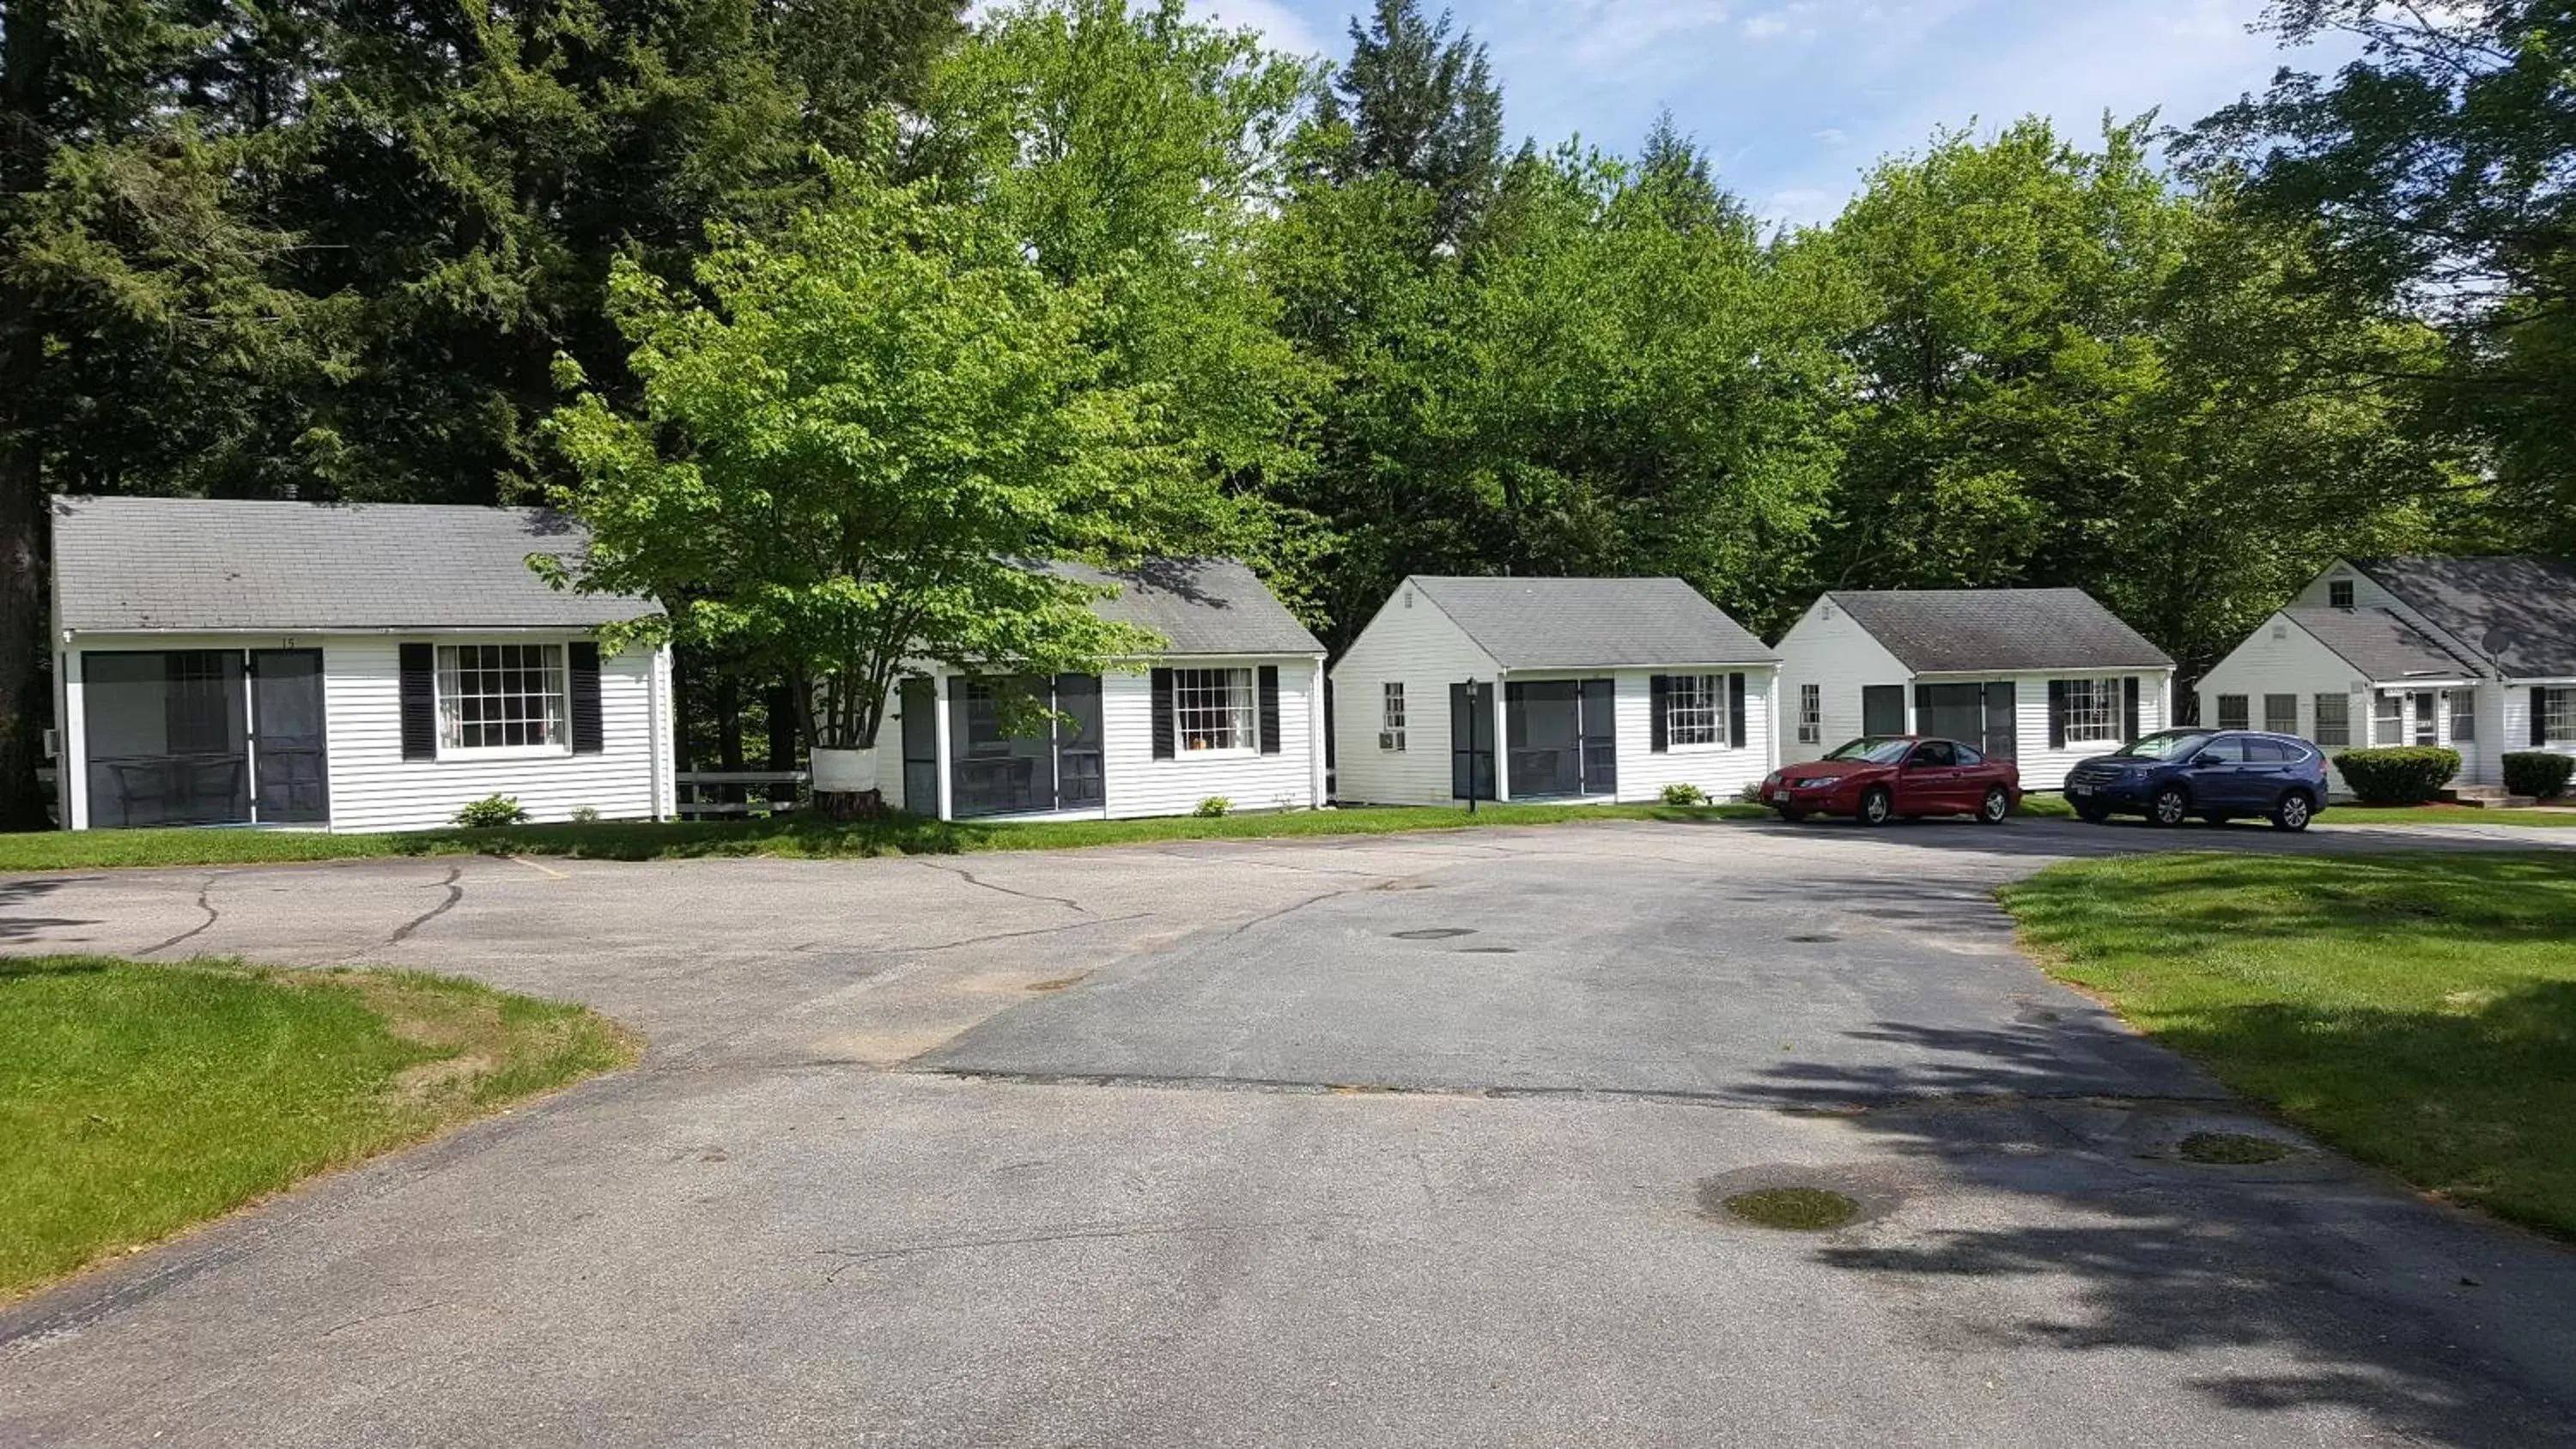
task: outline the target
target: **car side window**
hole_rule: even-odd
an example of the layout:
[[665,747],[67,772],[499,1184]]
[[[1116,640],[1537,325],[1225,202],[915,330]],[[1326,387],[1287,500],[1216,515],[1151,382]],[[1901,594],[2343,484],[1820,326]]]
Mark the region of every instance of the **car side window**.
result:
[[2249,762],[2259,764],[2278,764],[2285,763],[2294,757],[2294,751],[2280,742],[2267,739],[2250,739],[2245,742],[2246,755]]
[[1946,741],[1930,741],[1918,744],[1909,761],[1909,765],[1916,768],[1950,767],[1956,762],[1953,747]]
[[2241,737],[2221,736],[2204,746],[2193,759],[2195,764],[2237,764],[2246,762],[2248,756],[2246,751],[2247,741]]
[[1962,744],[1952,746],[1956,764],[1962,767],[1982,765],[1984,757],[1978,750]]

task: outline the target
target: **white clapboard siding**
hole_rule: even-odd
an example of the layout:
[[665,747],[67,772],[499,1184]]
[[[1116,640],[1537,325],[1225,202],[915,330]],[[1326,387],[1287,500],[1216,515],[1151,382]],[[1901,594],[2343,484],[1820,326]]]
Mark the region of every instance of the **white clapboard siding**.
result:
[[602,657],[601,696],[605,749],[596,755],[464,756],[428,762],[402,759],[399,710],[399,646],[403,643],[570,642],[581,636],[523,633],[504,635],[79,635],[65,651],[68,760],[85,764],[79,654],[106,651],[319,649],[322,653],[330,829],[346,833],[447,827],[464,805],[496,794],[515,797],[538,821],[563,821],[586,806],[605,820],[667,816],[676,797],[670,761],[671,719],[667,651],[645,647]]
[[[586,807],[605,819],[650,818],[666,812],[671,796],[668,706],[658,698],[663,656],[657,650],[633,649],[601,659],[601,704],[605,749],[593,755],[478,757],[469,752],[425,762],[401,758],[398,638],[370,638],[325,643],[325,685],[332,828],[339,831],[381,831],[445,826],[466,804],[497,794],[513,797],[538,821],[564,821]],[[426,636],[409,642],[479,642],[460,636]],[[541,642],[526,635],[505,642]]]
[[1659,754],[1652,750],[1652,679],[1659,670],[1623,670],[1615,673],[1615,700],[1618,800],[1629,802],[1654,802],[1668,784],[1696,785],[1712,802],[1727,802],[1749,785],[1758,785],[1774,765],[1772,699],[1776,672],[1766,666],[1717,672],[1721,692],[1728,672],[1743,672],[1746,678],[1746,740],[1739,745],[1675,747]]
[[[1472,677],[1491,683],[1499,673],[1498,665],[1437,606],[1408,584],[1398,588],[1332,670],[1335,750],[1335,797],[1347,803],[1441,805],[1453,800],[1450,687]],[[1384,684],[1399,681],[1405,686],[1407,729],[1402,751],[1382,747]]]
[[2049,685],[2052,680],[2078,678],[2136,678],[2140,703],[2138,729],[2141,736],[2165,729],[2170,718],[2171,671],[2013,672],[1994,675],[1995,680],[2012,682],[2015,686],[2017,761],[2022,789],[2049,791],[2062,789],[2067,774],[2077,762],[2122,749],[2121,738],[2073,743],[2061,748],[2051,748]]
[[1177,668],[1253,668],[1275,664],[1279,673],[1280,750],[1276,753],[1181,754],[1173,759],[1154,759],[1151,678],[1146,672],[1114,672],[1103,675],[1102,700],[1106,812],[1113,818],[1186,815],[1210,797],[1223,797],[1236,812],[1316,809],[1322,742],[1319,734],[1322,667],[1320,659],[1289,657],[1227,659],[1194,657],[1170,661]]
[[[1828,596],[1820,596],[1776,646],[1783,659],[1780,675],[1781,759],[1788,761],[1812,761],[1864,733],[1863,691],[1870,686],[1893,686],[1905,691],[1909,720],[1912,707],[1912,673],[1901,661]],[[1796,737],[1803,685],[1818,686],[1821,727],[1817,740],[1803,742]]]

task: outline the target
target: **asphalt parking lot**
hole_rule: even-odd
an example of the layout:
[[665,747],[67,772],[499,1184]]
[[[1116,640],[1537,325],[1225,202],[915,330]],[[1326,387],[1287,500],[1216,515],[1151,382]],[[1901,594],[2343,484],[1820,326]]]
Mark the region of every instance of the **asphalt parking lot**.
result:
[[[2015,955],[1992,886],[2065,857],[2178,844],[2302,850],[2552,843],[2529,831],[2181,832],[2020,820],[2001,828],[1602,824],[1452,834],[877,861],[629,864],[483,859],[37,877],[0,882],[0,948],[430,967],[600,1007],[651,1038],[645,1065],[310,1188],[0,1312],[0,1440],[14,1443],[1148,1445],[2545,1443],[2576,1440],[2576,1254],[2429,1203],[2321,1150],[2255,1168],[2188,1164],[2172,1144],[2207,1127],[2282,1132]],[[1830,1235],[1782,1235],[1705,1210],[1732,1189],[1829,1184],[1862,1200],[1863,1221]]]

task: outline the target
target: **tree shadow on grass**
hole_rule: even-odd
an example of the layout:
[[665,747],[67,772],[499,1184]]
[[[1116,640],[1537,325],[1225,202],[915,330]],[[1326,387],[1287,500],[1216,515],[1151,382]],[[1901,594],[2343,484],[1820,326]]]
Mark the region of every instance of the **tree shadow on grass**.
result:
[[[1916,1047],[1911,1064],[1857,1068],[1794,1060],[1772,1066],[1748,1091],[1785,1107],[1828,1108],[1937,1182],[1905,1230],[1864,1231],[1814,1249],[1814,1261],[1851,1273],[1957,1283],[1955,1341],[2029,1352],[2191,1354],[2210,1368],[2177,1368],[2177,1389],[2236,1412],[2356,1412],[2407,1441],[2468,1446],[2576,1442],[2576,1253],[2417,1199],[2328,1155],[2300,1154],[2280,1167],[2195,1167],[2169,1150],[2179,1133],[2220,1124],[2279,1134],[2243,1103],[2107,1099],[2157,1094],[2152,1075],[2124,1094],[2103,1094],[2098,1066],[2160,1051],[2101,1016],[2077,1008],[2026,1024],[1969,1032],[1880,1023],[1853,1035]],[[2550,982],[2503,994],[2471,1013],[2341,1013],[2330,1032],[2279,1006],[2216,1013],[2205,1028],[2166,1040],[2213,1065],[2304,1050],[2309,1077],[2360,1098],[2353,1110],[2401,1118],[2432,1105],[2448,1109],[2454,1142],[2506,1153],[2525,1185],[2524,1214],[2576,1235],[2576,1161],[2576,983]],[[2490,1073],[2536,1077],[2535,1096],[2512,1099],[2538,1117],[2518,1144],[2479,1138],[2474,1112],[2500,1108],[2477,1087]],[[1961,1192],[1980,1200],[1976,1227],[1941,1228],[1938,1204]],[[2413,1169],[2437,1179],[2476,1170],[2465,1162]],[[2259,1353],[2249,1372],[2217,1366]]]

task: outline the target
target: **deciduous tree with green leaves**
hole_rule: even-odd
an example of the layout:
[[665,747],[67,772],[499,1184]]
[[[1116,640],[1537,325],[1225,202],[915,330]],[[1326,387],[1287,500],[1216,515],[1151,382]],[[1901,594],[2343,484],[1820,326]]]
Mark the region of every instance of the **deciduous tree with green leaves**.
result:
[[726,228],[695,272],[700,298],[622,264],[611,285],[642,392],[641,416],[624,414],[593,390],[555,414],[556,437],[580,477],[559,496],[592,530],[592,549],[569,584],[655,595],[667,611],[646,630],[759,659],[792,678],[816,757],[824,808],[858,814],[878,809],[873,754],[890,689],[910,661],[929,659],[1004,672],[1092,671],[1161,642],[1141,630],[1104,621],[1089,607],[1099,593],[1035,565],[1069,558],[1110,565],[1189,547],[1207,515],[1207,495],[1168,440],[1157,389],[1109,381],[1110,360],[1087,340],[1101,329],[1097,288],[1050,279],[990,213],[830,162],[834,195],[767,240]]

